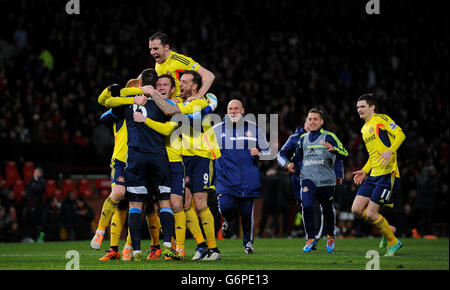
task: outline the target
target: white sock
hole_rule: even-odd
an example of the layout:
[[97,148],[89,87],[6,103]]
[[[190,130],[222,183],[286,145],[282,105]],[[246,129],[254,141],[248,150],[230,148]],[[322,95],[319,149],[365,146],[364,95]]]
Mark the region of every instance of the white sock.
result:
[[103,236],[104,234],[105,236],[105,230],[101,230],[97,229],[96,232],[97,233],[98,233]]
[[137,253],[141,254],[141,251],[139,250],[137,251],[133,251],[133,255],[134,257]]

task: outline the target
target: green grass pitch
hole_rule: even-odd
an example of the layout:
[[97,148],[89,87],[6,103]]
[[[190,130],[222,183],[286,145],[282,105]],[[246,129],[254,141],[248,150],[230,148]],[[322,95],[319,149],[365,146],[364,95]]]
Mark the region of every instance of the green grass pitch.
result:
[[[109,245],[109,240],[104,241],[101,250],[92,250],[89,245],[89,241],[84,241],[0,244],[0,270],[64,270],[74,256],[65,257],[68,251],[75,250],[79,255],[79,270],[86,270],[187,270],[364,270],[372,258],[366,258],[367,251],[374,250],[380,254],[379,265],[380,270],[449,270],[449,238],[440,238],[436,240],[423,240],[408,238],[401,239],[403,246],[395,257],[383,257],[385,250],[378,249],[378,239],[359,238],[353,239],[337,239],[335,252],[330,254],[325,251],[325,239],[320,241],[316,250],[306,254],[302,252],[305,240],[300,238],[292,239],[266,239],[256,239],[254,245],[256,252],[252,255],[245,255],[243,249],[241,240],[219,240],[218,245],[222,255],[222,259],[218,261],[191,261],[195,247],[195,242],[191,239],[186,240],[186,261],[166,261],[162,258],[156,261],[144,260],[140,262],[124,261],[112,261],[102,262],[98,261]],[[144,255],[148,251],[150,242],[146,240],[141,242]],[[124,241],[120,241],[119,250],[123,247]]]

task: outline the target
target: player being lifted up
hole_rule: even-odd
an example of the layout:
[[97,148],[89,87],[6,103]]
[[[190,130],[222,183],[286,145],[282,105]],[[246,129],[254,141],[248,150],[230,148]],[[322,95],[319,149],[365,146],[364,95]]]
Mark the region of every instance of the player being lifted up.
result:
[[[372,94],[366,94],[359,97],[357,104],[357,111],[359,115],[365,122],[361,130],[362,135],[369,157],[367,162],[362,169],[354,172],[354,184],[361,185],[354,200],[352,207],[352,211],[356,216],[379,229],[382,236],[387,242],[387,252],[384,256],[392,256],[402,247],[402,243],[395,236],[388,222],[379,212],[380,208],[383,206],[393,207],[400,176],[397,163],[397,151],[406,137],[401,128],[388,116],[384,114],[375,113],[376,104]],[[367,174],[371,175],[366,179]]]
[[191,58],[171,50],[170,45],[169,38],[165,33],[158,32],[149,37],[149,46],[150,52],[156,62],[155,67],[156,72],[160,75],[168,73],[175,79],[175,89],[171,96],[172,97],[176,97],[180,95],[180,81],[181,75],[184,71],[191,70],[198,72],[201,77],[202,83],[201,87],[197,91],[191,98],[200,98],[206,95],[216,76],[213,73],[202,66]]

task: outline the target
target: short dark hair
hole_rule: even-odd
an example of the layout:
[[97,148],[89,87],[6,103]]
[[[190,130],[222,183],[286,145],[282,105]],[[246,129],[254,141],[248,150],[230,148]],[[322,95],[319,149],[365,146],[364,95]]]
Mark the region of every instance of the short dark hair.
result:
[[192,70],[188,70],[182,73],[185,74],[191,74],[193,77],[193,83],[196,84],[197,84],[197,90],[199,90],[201,88],[202,84],[202,78],[200,74],[196,71]]
[[156,82],[158,78],[158,75],[154,69],[150,68],[148,68],[143,71],[141,75],[141,80],[142,86],[148,85],[152,85],[154,87],[156,86]]
[[323,120],[324,119],[323,115],[323,111],[319,110],[321,109],[315,108],[313,108],[309,110],[308,113],[308,114],[311,113],[315,113],[319,114],[321,119]]
[[158,80],[162,78],[168,78],[170,81],[172,87],[175,87],[176,83],[175,85],[175,79],[170,74],[166,73],[167,74],[163,74],[158,76]]
[[161,32],[156,32],[156,33],[149,37],[149,41],[154,41],[152,40],[158,39],[160,40],[162,45],[164,46],[166,45],[170,45],[169,37],[165,34]]
[[373,94],[371,93],[367,93],[369,94],[365,94],[361,95],[358,99],[358,103],[360,101],[366,101],[369,106],[375,105],[376,107],[376,101]]

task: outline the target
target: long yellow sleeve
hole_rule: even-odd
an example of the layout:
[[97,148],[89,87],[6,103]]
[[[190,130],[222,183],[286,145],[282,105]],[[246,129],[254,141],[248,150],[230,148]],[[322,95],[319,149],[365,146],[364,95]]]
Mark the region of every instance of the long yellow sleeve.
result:
[[369,174],[371,170],[371,166],[370,157],[362,169],[363,170],[368,174]]
[[130,97],[125,98],[123,97],[109,97],[111,98],[107,99],[105,103],[106,107],[111,108],[118,107],[124,105],[128,105],[133,104],[134,100],[134,98]]
[[121,89],[120,94],[121,97],[124,97],[132,95],[138,95],[143,94],[142,90],[139,88],[131,87],[129,88],[125,88]]
[[[132,104],[133,102],[130,103],[130,100],[125,101],[123,102],[118,100],[119,98],[114,96],[114,100],[108,102],[108,100],[112,98],[111,93],[108,89],[109,88],[105,88],[102,92],[98,98],[98,103],[103,106],[109,107],[110,108],[119,106],[124,105]],[[121,97],[125,97],[127,96],[143,94],[142,90],[139,88],[130,87],[132,88],[125,88],[121,89],[120,94]],[[128,98],[132,100],[134,98]]]
[[390,150],[394,153],[396,152],[406,138],[406,137],[402,130],[396,130],[398,131],[393,131],[395,132],[394,134],[395,138],[389,149]]
[[98,98],[98,103],[103,106],[106,106],[106,103],[107,99],[111,98],[111,92],[107,89],[109,88],[105,88],[102,92]]
[[163,123],[155,121],[149,118],[147,118],[145,122],[146,125],[157,132],[165,136],[167,136],[171,134],[178,126],[179,125],[175,122],[170,122],[170,121]]

